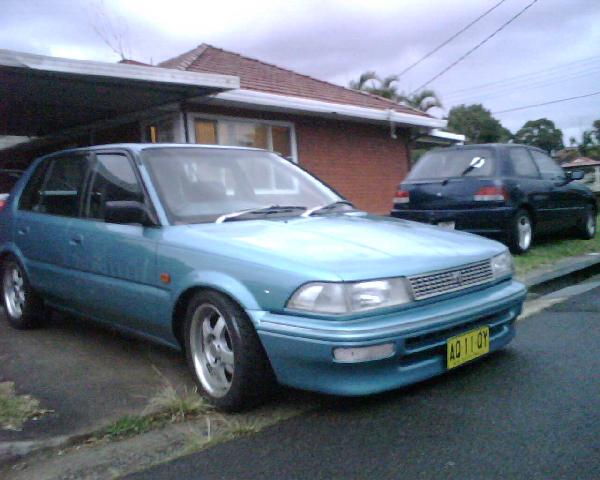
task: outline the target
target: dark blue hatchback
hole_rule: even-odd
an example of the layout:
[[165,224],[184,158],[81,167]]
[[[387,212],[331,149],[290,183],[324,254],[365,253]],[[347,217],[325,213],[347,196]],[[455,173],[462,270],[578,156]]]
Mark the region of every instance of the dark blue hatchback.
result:
[[394,200],[392,216],[466,231],[495,238],[507,243],[513,252],[522,253],[529,249],[534,237],[540,234],[562,231],[571,231],[579,237],[589,239],[595,236],[597,207],[594,195],[587,187],[571,181],[582,178],[580,172],[566,173],[548,156],[541,150],[533,147],[513,144],[480,144],[432,150],[421,158],[406,179],[399,187]]

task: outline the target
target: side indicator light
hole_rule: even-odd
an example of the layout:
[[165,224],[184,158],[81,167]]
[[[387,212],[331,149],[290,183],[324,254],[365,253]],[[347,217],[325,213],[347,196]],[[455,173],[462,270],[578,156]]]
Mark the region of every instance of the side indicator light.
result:
[[171,278],[169,274],[167,273],[161,273],[160,275],[160,279],[163,283],[168,284],[171,282]]

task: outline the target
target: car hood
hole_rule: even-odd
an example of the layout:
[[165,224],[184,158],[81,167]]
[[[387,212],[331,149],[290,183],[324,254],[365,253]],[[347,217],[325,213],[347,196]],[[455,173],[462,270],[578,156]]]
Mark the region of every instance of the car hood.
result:
[[318,271],[339,277],[344,280],[353,280],[408,275],[449,268],[489,258],[506,250],[500,243],[467,233],[444,230],[437,227],[389,217],[373,216],[359,213],[279,220],[254,220],[175,227],[177,243],[183,243],[191,247],[213,250],[215,254],[235,257],[256,263],[266,263],[272,266],[305,268],[312,272]]

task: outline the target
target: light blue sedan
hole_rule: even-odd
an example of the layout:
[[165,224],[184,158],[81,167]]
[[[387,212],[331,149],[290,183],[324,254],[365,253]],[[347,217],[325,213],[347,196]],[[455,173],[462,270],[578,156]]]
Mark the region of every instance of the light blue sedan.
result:
[[200,391],[218,407],[229,411],[247,407],[266,397],[275,381],[295,387],[340,395],[363,395],[396,388],[437,375],[505,346],[513,337],[526,292],[524,285],[513,280],[513,260],[503,245],[477,236],[359,211],[325,184],[292,163],[266,151],[231,147],[120,144],[68,150],[38,159],[22,177],[0,215],[0,251],[2,266],[2,297],[9,323],[18,328],[30,328],[43,322],[49,308],[71,312],[183,350]]

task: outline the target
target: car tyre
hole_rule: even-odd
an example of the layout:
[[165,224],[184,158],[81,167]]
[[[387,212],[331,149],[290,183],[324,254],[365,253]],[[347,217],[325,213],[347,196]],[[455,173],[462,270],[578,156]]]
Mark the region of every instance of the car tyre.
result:
[[520,209],[513,218],[510,235],[509,246],[511,251],[516,254],[521,254],[527,252],[530,248],[533,241],[534,233],[534,229],[530,214],[525,209]]
[[184,328],[184,335],[186,358],[201,393],[218,409],[226,411],[240,411],[260,403],[273,389],[275,382],[271,366],[253,325],[241,307],[222,294],[212,291],[198,291],[191,299],[187,307]]
[[593,239],[596,233],[597,226],[596,217],[596,212],[595,208],[591,205],[587,205],[585,209],[581,219],[578,223],[577,229],[577,233],[579,238],[588,240]]
[[11,326],[21,330],[39,327],[47,313],[43,300],[32,289],[24,269],[18,260],[11,256],[6,258],[2,264],[1,270],[2,286],[2,299],[7,319]]

